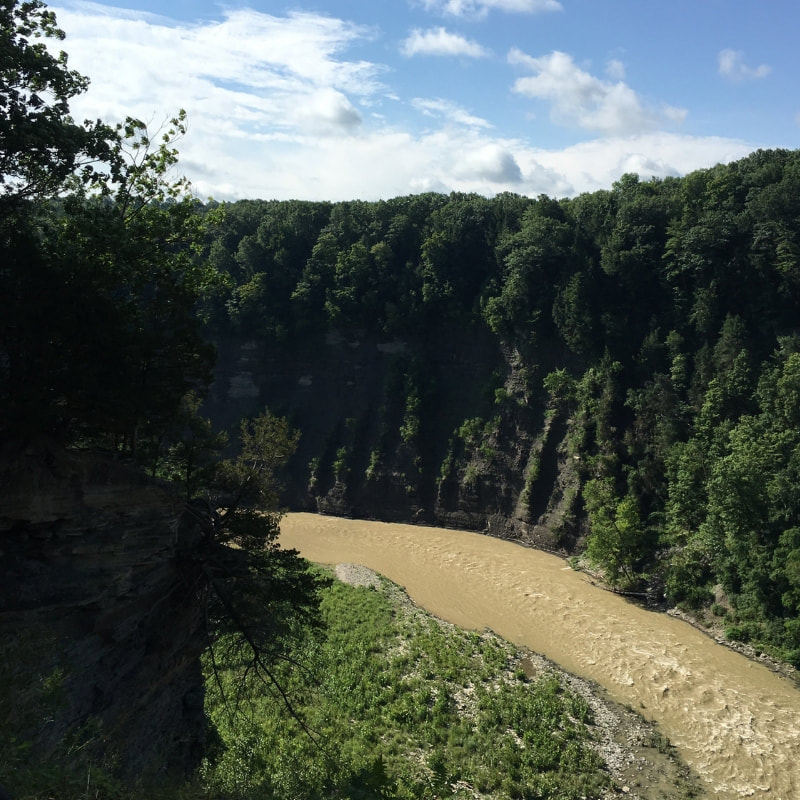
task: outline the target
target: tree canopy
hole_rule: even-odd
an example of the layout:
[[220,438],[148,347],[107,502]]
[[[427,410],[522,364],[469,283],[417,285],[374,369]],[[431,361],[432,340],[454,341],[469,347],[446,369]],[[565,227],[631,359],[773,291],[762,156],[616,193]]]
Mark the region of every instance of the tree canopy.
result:
[[0,5],[0,214],[13,199],[50,195],[62,189],[66,181],[73,179],[90,180],[94,174],[93,164],[112,155],[107,139],[111,131],[101,122],[77,124],[69,114],[69,100],[87,89],[89,79],[68,67],[67,53],[52,54],[45,40],[63,40],[65,35],[57,25],[55,14],[40,0],[4,0]]
[[[715,606],[732,634],[758,640],[796,659],[799,650],[788,607],[763,598],[791,593],[794,527],[792,426],[763,383],[795,345],[800,297],[800,222],[797,199],[800,153],[774,149],[677,178],[647,180],[625,175],[610,189],[572,198],[422,194],[373,203],[242,202],[226,204],[224,219],[207,241],[211,260],[227,276],[206,308],[216,335],[252,337],[269,357],[301,358],[324,345],[325,334],[360,341],[401,341],[406,349],[392,357],[368,418],[355,400],[314,450],[303,450],[311,494],[320,497],[333,486],[345,486],[349,496],[393,482],[421,508],[456,509],[465,503],[510,515],[517,507],[497,492],[509,483],[541,514],[564,462],[544,469],[536,452],[522,468],[503,453],[519,447],[520,435],[534,437],[567,426],[562,449],[579,490],[564,497],[570,509],[555,536],[589,545],[587,553],[615,584],[687,604],[706,604],[724,594],[724,604]],[[477,420],[482,436],[461,438],[465,423]],[[733,478],[754,489],[734,503]],[[463,381],[454,365],[469,361],[473,383]],[[784,517],[780,531],[771,505],[779,495]],[[758,579],[745,561],[761,551]]]

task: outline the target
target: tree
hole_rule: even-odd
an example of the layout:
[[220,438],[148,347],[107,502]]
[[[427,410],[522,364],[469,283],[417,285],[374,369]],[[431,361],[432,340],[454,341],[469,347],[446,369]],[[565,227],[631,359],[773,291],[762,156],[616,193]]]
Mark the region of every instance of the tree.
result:
[[574,252],[572,246],[574,239],[574,229],[560,205],[544,196],[542,196],[524,212],[519,232],[507,237],[498,250],[498,256],[503,258],[503,279],[498,294],[486,298],[483,311],[484,318],[495,333],[505,340],[523,343],[534,341],[536,333],[550,335],[555,288],[562,280],[562,276],[573,270]]
[[591,290],[589,281],[584,272],[576,272],[559,292],[554,301],[552,315],[560,334],[572,351],[578,355],[590,352],[595,340],[593,312],[591,300]]
[[588,541],[586,553],[590,560],[604,569],[608,580],[612,585],[633,584],[637,576],[638,568],[648,553],[649,538],[640,518],[636,500],[629,495],[620,499],[616,497],[610,479],[595,479],[588,482],[582,490],[591,528],[591,535]]
[[0,241],[5,257],[0,269],[0,295],[17,300],[5,309],[0,334],[0,432],[23,438],[42,433],[64,441],[87,440],[118,444],[135,457],[141,438],[160,439],[179,411],[181,399],[189,390],[204,391],[210,379],[213,350],[203,342],[197,312],[201,297],[215,281],[213,273],[196,258],[203,222],[184,178],[170,175],[177,161],[176,140],[186,132],[184,111],[153,135],[141,121],[131,118],[113,127],[100,122],[76,124],[69,114],[69,100],[87,89],[88,79],[69,68],[66,54],[52,55],[45,40],[65,38],[53,15],[40,0],[6,0],[0,6]]
[[141,440],[162,437],[179,413],[181,400],[188,391],[204,392],[212,375],[213,349],[204,342],[197,311],[203,296],[216,281],[214,273],[199,260],[196,248],[209,217],[201,217],[183,179],[169,180],[169,173],[178,158],[173,144],[185,128],[181,113],[154,143],[142,122],[130,119],[110,132],[115,151],[108,170],[61,199],[20,205],[0,226],[8,258],[0,273],[2,295],[17,298],[3,318],[0,368],[7,379],[0,402],[4,412],[0,428],[24,437],[39,432],[68,442],[81,438],[120,448],[135,457]]
[[69,100],[87,89],[88,79],[68,67],[67,53],[52,54],[45,43],[46,39],[64,40],[64,33],[57,27],[55,15],[39,0],[1,0],[0,5],[0,215],[7,213],[12,201],[54,194],[77,172],[79,179],[88,180],[94,176],[93,164],[110,156],[108,141],[109,128],[100,122],[76,124],[69,113]]
[[218,657],[239,673],[240,693],[246,693],[254,681],[279,695],[293,714],[292,704],[282,683],[275,675],[275,665],[279,660],[301,667],[292,655],[309,630],[319,626],[319,594],[329,581],[310,572],[307,563],[296,550],[282,549],[278,543],[282,513],[277,510],[277,490],[276,473],[294,452],[300,433],[291,430],[286,420],[266,410],[254,419],[241,421],[240,454],[223,462],[206,490],[206,500],[194,500],[190,507],[207,535],[200,559],[200,579],[205,591],[211,660],[216,670]]
[[235,458],[227,460],[221,464],[220,475],[213,488],[217,505],[227,508],[222,517],[223,521],[234,517],[246,503],[263,508],[275,508],[278,504],[278,492],[276,480],[276,471],[283,466],[295,450],[300,436],[300,432],[291,430],[286,419],[275,416],[268,410],[251,420],[242,420],[240,432],[241,453]]
[[187,500],[191,500],[213,483],[218,472],[221,454],[228,443],[227,433],[215,431],[210,420],[200,414],[201,399],[196,393],[190,392],[182,400],[179,414],[175,421],[175,429],[166,433],[163,437],[153,438],[149,444],[152,475],[166,478],[181,487]]
[[783,348],[763,374],[757,393],[760,410],[758,415],[741,417],[730,433],[725,451],[712,463],[707,482],[708,499],[706,520],[699,531],[713,547],[720,576],[728,591],[747,598],[748,603],[758,607],[759,613],[767,617],[782,613],[779,602],[780,591],[776,591],[773,558],[780,541],[786,542],[790,530],[800,525],[800,434],[798,430],[798,399],[800,395],[800,354]]

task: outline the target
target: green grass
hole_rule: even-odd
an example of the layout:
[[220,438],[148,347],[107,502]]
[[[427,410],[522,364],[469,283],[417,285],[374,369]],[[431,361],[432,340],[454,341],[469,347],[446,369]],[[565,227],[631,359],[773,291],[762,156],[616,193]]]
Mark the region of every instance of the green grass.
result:
[[[519,653],[493,635],[463,631],[440,622],[411,607],[400,592],[387,583],[382,591],[336,583],[326,593],[323,606],[327,627],[326,636],[309,641],[299,659],[308,666],[308,673],[287,666],[281,677],[291,688],[296,710],[316,741],[306,735],[280,699],[252,683],[240,698],[241,716],[233,723],[215,682],[209,681],[208,706],[220,737],[216,756],[207,761],[202,772],[211,792],[230,798],[394,797],[398,798],[473,797],[476,792],[491,797],[564,799],[597,796],[610,781],[599,757],[588,744],[590,712],[584,700],[568,692],[553,675],[545,675],[529,681],[519,667]],[[232,698],[236,685],[232,672],[223,671],[221,684]]]
[[[578,799],[597,797],[611,779],[589,743],[591,716],[585,700],[567,691],[553,674],[527,678],[518,652],[493,634],[464,631],[437,620],[414,607],[397,587],[384,580],[380,589],[354,587],[336,581],[325,591],[322,609],[326,625],[324,631],[307,637],[301,649],[274,671],[290,696],[296,716],[289,712],[282,698],[250,671],[243,681],[236,648],[219,643],[215,650],[218,674],[207,665],[207,709],[211,725],[207,756],[195,781],[179,785],[130,787],[113,780],[114,764],[99,764],[85,757],[80,740],[70,741],[46,763],[28,757],[29,744],[0,734],[0,778],[19,800],[131,800],[144,795],[159,800],[310,800],[326,798],[414,798],[465,797]],[[41,675],[39,711],[50,714],[59,701],[60,673]]]

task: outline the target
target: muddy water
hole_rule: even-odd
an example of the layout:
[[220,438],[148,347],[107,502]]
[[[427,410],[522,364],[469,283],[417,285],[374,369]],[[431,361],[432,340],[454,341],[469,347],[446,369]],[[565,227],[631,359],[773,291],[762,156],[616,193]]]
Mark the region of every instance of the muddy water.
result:
[[281,544],[296,548],[309,559],[323,563],[351,562],[366,565],[405,587],[412,599],[424,608],[465,628],[490,628],[511,641],[540,652],[572,672],[602,684],[618,702],[629,704],[659,725],[704,782],[709,796],[730,800],[742,797],[800,800],[800,693],[790,682],[718,644],[685,623],[665,615],[641,609],[591,584],[586,576],[572,571],[561,559],[486,536],[443,529],[352,520],[293,513],[283,520]]

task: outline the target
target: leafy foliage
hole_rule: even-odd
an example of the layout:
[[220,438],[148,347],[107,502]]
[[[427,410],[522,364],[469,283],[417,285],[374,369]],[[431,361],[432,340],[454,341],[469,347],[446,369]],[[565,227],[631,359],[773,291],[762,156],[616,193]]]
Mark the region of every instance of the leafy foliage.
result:
[[24,438],[38,431],[64,441],[88,440],[119,448],[137,457],[143,441],[158,442],[179,414],[182,397],[189,391],[204,391],[209,380],[214,351],[204,342],[197,313],[198,302],[215,278],[198,260],[192,244],[202,237],[202,220],[188,195],[175,199],[183,190],[182,180],[171,184],[165,179],[176,158],[170,144],[184,127],[178,117],[161,143],[151,151],[144,125],[131,119],[109,137],[115,153],[112,171],[65,197],[45,204],[23,204],[0,220],[0,236],[10,256],[0,270],[0,286],[6,296],[15,296],[19,302],[7,310],[2,323],[2,432]]
[[54,13],[40,0],[4,0],[0,5],[0,218],[9,212],[18,202],[26,198],[49,195],[61,189],[67,179],[91,180],[94,175],[93,163],[112,156],[107,140],[111,130],[101,123],[75,124],[69,113],[69,100],[87,89],[88,80],[77,72],[69,69],[67,56],[63,51],[54,56],[47,47],[46,39],[64,40],[64,33],[58,28]]
[[454,629],[406,607],[397,588],[355,588],[337,582],[324,593],[325,634],[306,641],[298,655],[311,670],[307,673],[288,667],[283,674],[296,695],[303,698],[301,715],[317,741],[304,736],[279,699],[253,686],[240,697],[251,724],[231,726],[219,691],[229,686],[228,669],[236,665],[236,651],[226,651],[220,683],[208,683],[212,717],[221,737],[219,754],[207,762],[204,773],[210,789],[231,798],[348,797],[434,798],[445,792],[454,796],[470,796],[474,793],[566,799],[597,796],[610,780],[590,742],[591,712],[583,699],[566,690],[554,676],[542,675],[530,683],[521,670],[512,668],[519,656],[497,637]]
[[[317,347],[325,334],[403,341],[406,348],[400,380],[388,383],[380,403],[380,433],[361,443],[349,434],[332,432],[321,451],[304,453],[304,460],[329,465],[343,446],[358,468],[342,474],[349,494],[355,496],[376,451],[369,481],[396,479],[421,503],[449,503],[448,510],[459,510],[459,490],[483,503],[494,502],[476,481],[472,430],[456,435],[463,421],[500,415],[493,451],[518,447],[520,430],[533,437],[544,416],[568,427],[567,448],[576,485],[570,487],[569,541],[586,541],[590,554],[614,582],[645,585],[669,601],[700,605],[724,591],[732,605],[730,625],[746,617],[753,639],[795,658],[789,611],[773,599],[787,593],[793,542],[774,550],[783,533],[799,526],[792,493],[793,418],[772,399],[765,380],[776,382],[774,352],[792,352],[800,302],[799,153],[776,149],[679,178],[645,181],[627,174],[609,190],[567,199],[424,194],[376,203],[231,203],[209,246],[232,279],[209,312],[215,329],[257,336],[267,350]],[[448,387],[441,355],[445,349],[473,362],[476,373],[503,376],[487,403],[478,377]],[[521,474],[507,477],[517,492],[555,498],[557,466],[545,457],[534,482]],[[258,314],[243,315],[245,295],[259,297]],[[784,512],[780,525],[772,520],[779,484]],[[267,245],[266,229],[288,233]],[[235,265],[246,260],[252,274],[240,275]],[[746,561],[759,552],[756,572]],[[495,398],[515,399],[493,408]]]

